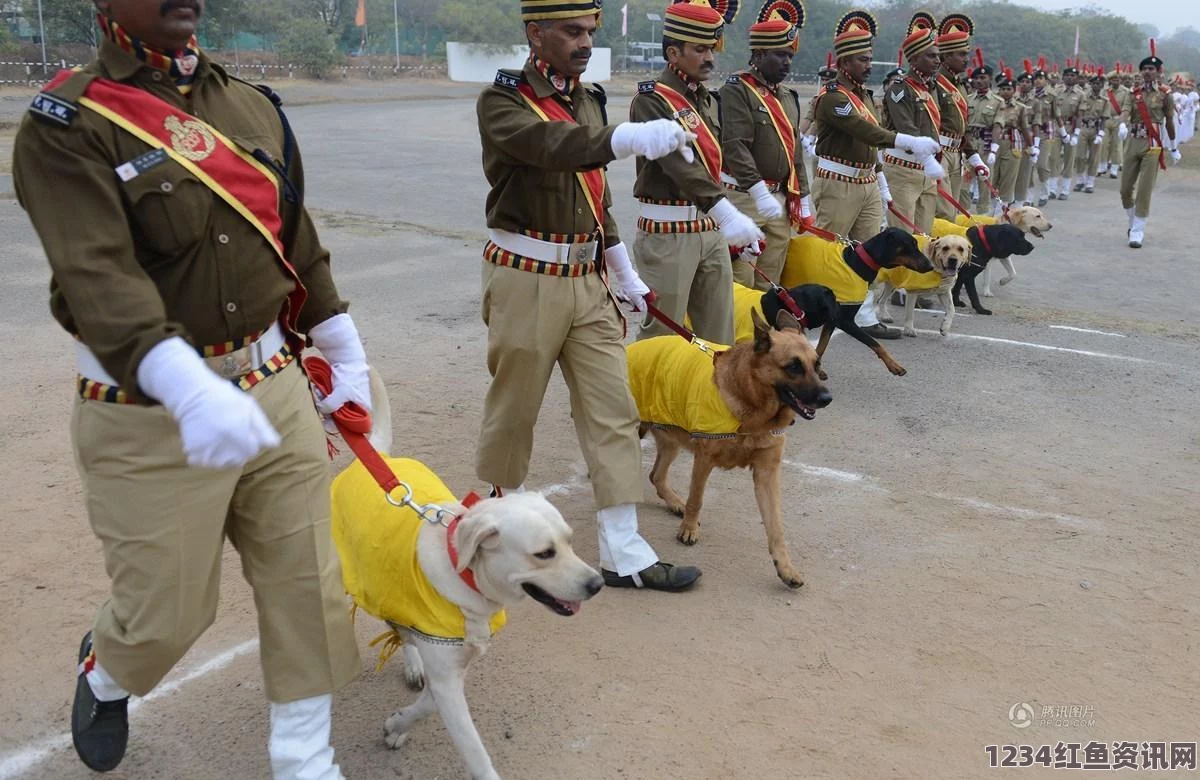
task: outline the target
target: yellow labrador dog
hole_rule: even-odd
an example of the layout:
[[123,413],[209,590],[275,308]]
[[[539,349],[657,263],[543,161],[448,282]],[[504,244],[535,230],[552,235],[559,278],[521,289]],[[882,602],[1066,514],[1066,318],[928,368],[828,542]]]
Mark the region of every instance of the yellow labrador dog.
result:
[[953,324],[955,309],[951,292],[957,280],[959,271],[971,261],[971,245],[967,238],[955,235],[947,235],[931,240],[925,250],[935,269],[925,273],[917,273],[904,268],[884,268],[877,274],[881,287],[877,299],[877,313],[880,321],[888,323],[893,321],[890,310],[890,297],[896,289],[905,290],[905,316],[903,330],[905,336],[917,336],[914,321],[915,308],[918,297],[923,294],[934,294],[945,312],[939,330],[942,335],[947,335]]
[[[422,691],[416,701],[394,712],[384,723],[385,742],[392,750],[402,747],[414,725],[437,711],[472,778],[499,779],[471,716],[463,687],[468,666],[485,653],[493,634],[505,624],[505,609],[529,596],[557,614],[570,617],[604,586],[600,574],[577,556],[571,547],[572,529],[555,508],[539,493],[517,493],[462,506],[434,474],[414,460],[385,457],[398,478],[410,486],[417,502],[449,510],[437,523],[410,507],[394,507],[358,460],[335,478],[332,490],[333,535],[342,563],[344,585],[358,608],[386,622],[391,629],[389,645],[402,647],[408,686]],[[371,378],[374,430],[369,439],[381,454],[390,451],[391,419],[384,385],[373,371]],[[392,493],[397,501],[406,494],[403,486]]]

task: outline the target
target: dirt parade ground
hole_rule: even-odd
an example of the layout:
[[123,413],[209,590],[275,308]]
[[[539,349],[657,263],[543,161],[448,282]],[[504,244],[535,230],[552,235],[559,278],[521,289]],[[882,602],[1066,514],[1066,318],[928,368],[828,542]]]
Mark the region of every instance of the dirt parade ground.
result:
[[[1129,249],[1115,180],[1045,207],[1054,227],[1031,256],[1015,259],[1019,278],[987,300],[994,316],[960,313],[950,337],[937,336],[938,314],[918,312],[919,337],[886,343],[908,375],[893,377],[868,349],[838,334],[825,358],[833,404],[788,430],[783,489],[787,542],[806,583],[798,592],[784,588],[771,566],[748,472],[715,472],[707,489],[703,539],[693,548],[675,542],[677,524],[645,481],[640,529],[665,560],[704,568],[696,590],[680,595],[605,589],[573,618],[561,618],[528,599],[517,607],[466,685],[474,719],[500,775],[513,779],[812,778],[972,778],[993,776],[988,746],[1106,743],[1196,743],[1200,689],[1196,516],[1200,501],[1200,264],[1195,250],[1200,148],[1191,144],[1182,164],[1159,176],[1144,249]],[[370,357],[388,384],[395,420],[395,454],[422,459],[458,494],[487,489],[474,477],[474,449],[488,377],[479,293],[485,193],[472,85],[416,82],[329,92],[311,85],[280,85],[305,156],[307,197]],[[69,730],[77,648],[108,588],[98,543],[88,527],[67,433],[75,374],[70,340],[47,312],[48,264],[8,179],[13,128],[31,93],[0,95],[0,224],[5,250],[0,270],[0,358],[8,370],[0,413],[0,538],[4,542],[0,572],[0,777],[67,780],[92,776],[71,749]],[[267,778],[267,711],[259,669],[253,599],[229,547],[218,620],[156,691],[132,704],[130,748],[114,778]],[[436,716],[417,729],[399,752],[384,746],[383,719],[415,696],[404,687],[399,656],[376,672],[378,621],[357,617],[363,675],[334,698],[333,743],[346,778],[428,780],[464,777],[463,765]],[[539,423],[529,487],[543,490],[576,530],[575,549],[598,566],[594,510],[561,376],[555,373]],[[634,236],[633,160],[610,166],[615,212],[628,244]],[[631,89],[612,87],[611,118],[626,116]],[[1034,767],[1018,776],[1070,776],[1079,770]],[[672,472],[675,489],[686,490],[689,457]]]

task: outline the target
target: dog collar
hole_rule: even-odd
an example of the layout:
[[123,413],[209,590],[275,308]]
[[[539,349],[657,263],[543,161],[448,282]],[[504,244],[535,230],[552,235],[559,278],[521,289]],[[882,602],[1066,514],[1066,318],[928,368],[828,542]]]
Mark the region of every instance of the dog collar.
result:
[[881,270],[881,267],[869,254],[862,243],[855,246],[854,250],[859,259],[871,270],[877,272]]
[[[460,521],[464,515],[460,514],[454,517],[447,527],[446,541],[448,556],[453,567],[457,572],[459,556],[457,548],[454,542],[454,536]],[[480,592],[473,572],[469,567],[458,573],[460,577],[473,591]],[[464,508],[469,509],[480,500],[478,495],[472,490],[461,502]]]

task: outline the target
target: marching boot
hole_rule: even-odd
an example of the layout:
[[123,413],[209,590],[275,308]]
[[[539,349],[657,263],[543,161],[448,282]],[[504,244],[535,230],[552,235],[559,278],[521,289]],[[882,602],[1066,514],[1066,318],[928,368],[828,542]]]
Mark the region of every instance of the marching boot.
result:
[[326,694],[281,704],[270,702],[270,732],[268,745],[273,780],[346,780],[334,760],[334,751],[330,744],[332,694]]
[[1089,194],[1094,193],[1095,185],[1095,178],[1092,176],[1087,176],[1085,181],[1084,192]]
[[1108,174],[1110,179],[1117,179],[1119,176],[1121,168],[1120,163],[1111,167]]
[[1071,181],[1069,177],[1061,177],[1059,180],[1059,191],[1058,200],[1063,201],[1068,200],[1071,187]]
[[97,662],[92,643],[92,634],[89,630],[84,636],[79,652],[76,690],[72,710],[72,738],[75,751],[82,762],[95,772],[110,772],[119,765],[125,754],[128,738],[128,720],[127,709],[129,693],[121,688]]
[[1144,232],[1146,224],[1146,219],[1134,216],[1129,234],[1129,246],[1132,248],[1141,248],[1144,240]]

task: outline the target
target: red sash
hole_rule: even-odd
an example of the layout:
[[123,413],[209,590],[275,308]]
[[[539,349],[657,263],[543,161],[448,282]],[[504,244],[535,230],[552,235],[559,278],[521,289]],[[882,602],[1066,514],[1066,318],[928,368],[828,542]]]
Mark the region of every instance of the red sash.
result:
[[939,132],[941,127],[941,115],[940,110],[935,99],[925,87],[912,79],[911,77],[907,77],[905,81],[914,91],[918,100],[922,102],[928,114],[933,122],[934,132]]
[[1159,165],[1162,170],[1166,171],[1165,155],[1161,152],[1163,144],[1156,125],[1152,119],[1141,87],[1137,85],[1132,92],[1142,121],[1147,131],[1148,138],[1152,146],[1160,147],[1159,160]]
[[[281,235],[283,223],[279,210],[280,184],[273,172],[212,126],[141,89],[106,79],[93,79],[78,102],[155,149],[161,150],[209,188],[255,228],[269,244],[294,284],[283,311],[285,323],[293,332],[307,293],[295,270],[286,257]],[[73,75],[72,71],[62,69],[46,87],[51,90]]]
[[[604,196],[606,188],[606,177],[603,168],[575,172],[599,229],[603,234],[604,224]],[[561,102],[550,96],[538,98],[531,86],[526,83],[520,83],[518,90],[532,110],[544,121],[564,121],[575,125],[576,120]]]
[[654,92],[664,100],[673,111],[673,118],[677,120],[685,130],[698,136],[693,146],[715,183],[720,183],[720,174],[723,158],[720,143],[702,117],[683,95],[661,82],[656,82]]
[[853,105],[859,115],[865,120],[874,125],[879,126],[879,122],[877,118],[874,114],[859,97],[839,83],[834,89],[841,94],[847,97],[848,101]]
[[795,157],[796,145],[795,130],[778,98],[764,86],[760,85],[751,74],[742,73],[739,77],[766,108],[785,151],[789,164],[786,199],[790,219],[793,225],[800,226],[803,221],[801,215],[801,198],[799,178],[796,170]]
[[1107,92],[1108,99],[1115,112],[1119,115],[1121,114],[1121,109],[1119,103],[1115,97],[1115,94],[1113,90],[1109,89]]
[[937,77],[937,82],[940,87],[951,95],[955,106],[958,110],[962,121],[962,125],[964,132],[967,125],[968,107],[967,103],[960,91],[944,74],[939,73]]

